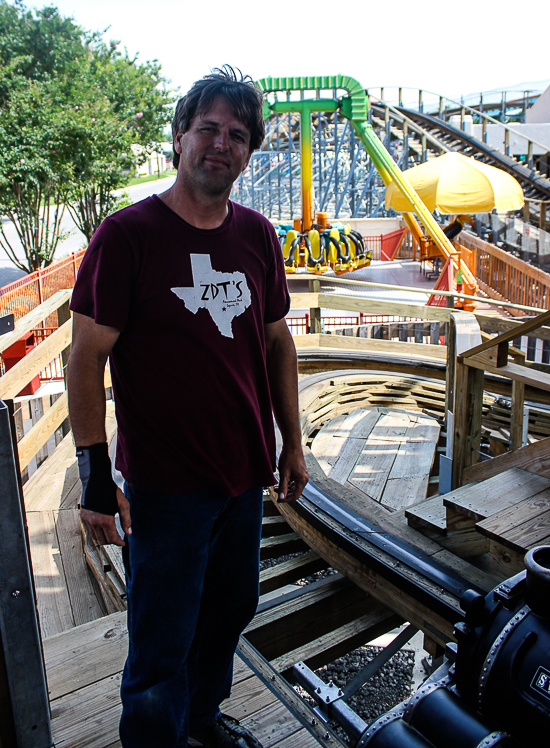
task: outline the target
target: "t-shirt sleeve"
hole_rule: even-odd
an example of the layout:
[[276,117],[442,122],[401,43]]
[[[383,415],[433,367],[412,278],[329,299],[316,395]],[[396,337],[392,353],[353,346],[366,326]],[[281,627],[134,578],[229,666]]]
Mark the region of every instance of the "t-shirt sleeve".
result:
[[266,289],[266,300],[264,318],[264,323],[273,323],[285,317],[290,309],[290,298],[284,266],[283,257],[279,242],[274,228],[270,223],[268,227],[269,247],[271,255],[271,261],[268,273]]
[[79,270],[73,293],[70,307],[72,311],[93,318],[97,324],[109,326],[122,332],[127,324],[132,302],[132,292],[135,263],[128,240],[124,233],[113,219],[107,218],[100,227],[90,242]]

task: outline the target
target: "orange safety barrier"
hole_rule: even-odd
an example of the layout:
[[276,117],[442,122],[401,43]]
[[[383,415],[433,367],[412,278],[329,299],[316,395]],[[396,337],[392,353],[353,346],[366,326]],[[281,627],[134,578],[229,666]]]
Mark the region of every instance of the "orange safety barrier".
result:
[[40,269],[20,279],[0,288],[0,317],[13,312],[16,321],[24,316],[50,297],[59,290],[74,287],[79,266],[83,258],[85,250],[81,250],[51,265],[44,269]]
[[390,261],[394,260],[400,248],[408,228],[400,229],[381,236],[381,242],[380,259],[383,261]]

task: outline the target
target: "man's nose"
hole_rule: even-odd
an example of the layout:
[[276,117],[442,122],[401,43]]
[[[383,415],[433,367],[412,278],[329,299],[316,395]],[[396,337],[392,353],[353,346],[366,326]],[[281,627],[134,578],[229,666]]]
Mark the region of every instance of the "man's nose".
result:
[[219,131],[216,135],[214,142],[214,146],[219,150],[227,150],[229,146],[229,136],[227,132]]

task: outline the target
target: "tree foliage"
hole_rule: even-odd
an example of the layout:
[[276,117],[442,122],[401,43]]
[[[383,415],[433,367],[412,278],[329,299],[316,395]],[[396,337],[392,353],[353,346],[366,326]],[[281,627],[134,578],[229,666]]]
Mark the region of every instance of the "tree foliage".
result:
[[19,1],[13,4],[0,0],[0,213],[12,220],[24,249],[26,262],[19,260],[2,227],[0,242],[14,264],[28,272],[51,263],[61,237],[60,223],[66,205],[76,223],[89,240],[104,217],[117,208],[117,199],[112,192],[126,183],[128,170],[135,165],[136,157],[131,145],[139,143],[147,153],[159,142],[170,115],[171,98],[157,62],[139,63],[115,43],[105,44],[99,34],[85,32],[70,19],[63,18],[53,6],[31,13]]

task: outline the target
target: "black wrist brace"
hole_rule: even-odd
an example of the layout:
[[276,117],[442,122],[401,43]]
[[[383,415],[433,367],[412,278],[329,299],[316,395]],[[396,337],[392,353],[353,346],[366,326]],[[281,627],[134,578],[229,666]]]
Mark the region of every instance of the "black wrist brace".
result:
[[110,460],[108,450],[108,444],[104,442],[76,449],[79,473],[82,486],[81,506],[86,509],[103,514],[114,516],[118,511],[118,504],[116,496],[117,487],[112,477]]

